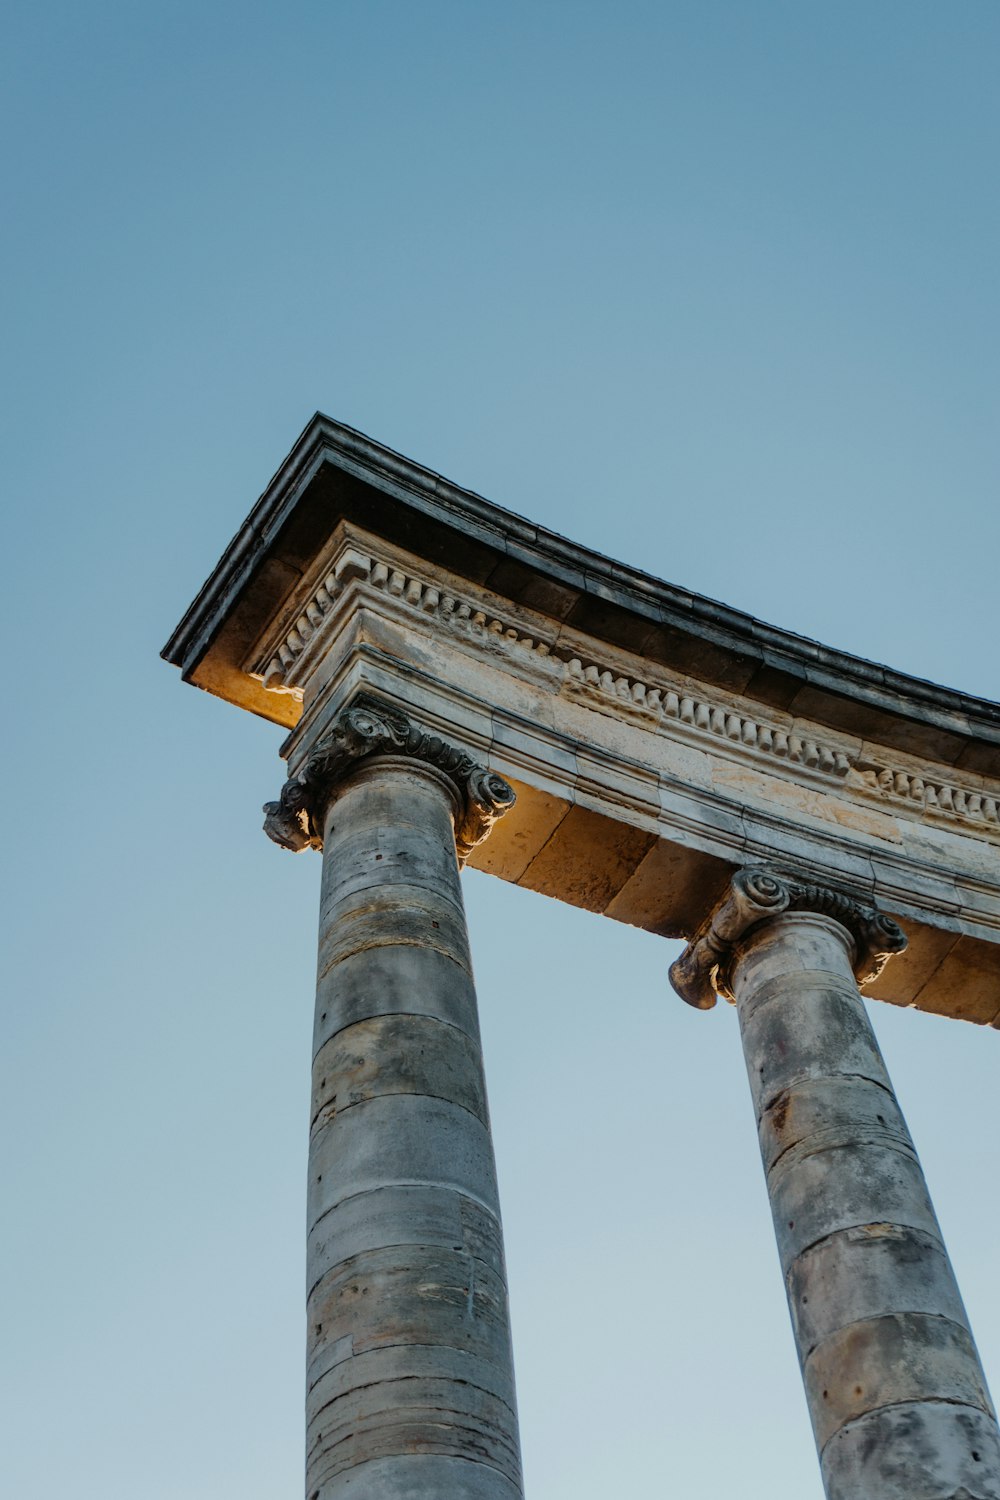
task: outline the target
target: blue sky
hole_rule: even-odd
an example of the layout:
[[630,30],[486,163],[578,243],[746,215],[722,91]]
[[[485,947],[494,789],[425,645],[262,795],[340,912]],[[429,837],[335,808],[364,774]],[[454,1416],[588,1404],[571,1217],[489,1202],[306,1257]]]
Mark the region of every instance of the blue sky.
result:
[[[310,413],[319,408],[555,530],[789,629],[997,700],[999,117],[1000,11],[990,2],[563,3],[55,4],[10,0],[0,34],[5,547],[6,759],[6,1212],[0,1480],[25,1500],[63,1490],[82,1500],[268,1500],[300,1486],[305,1142],[318,861],[282,855],[260,833],[259,805],[281,785],[280,732],[182,685],[156,652]],[[821,1492],[778,1272],[733,1013],[688,1013],[666,985],[672,945],[472,874],[466,878],[506,1224],[527,1481],[533,1500],[595,1500],[617,1494],[804,1500]],[[874,1019],[927,1172],[994,1390],[1000,1381],[995,1033],[879,1006]]]

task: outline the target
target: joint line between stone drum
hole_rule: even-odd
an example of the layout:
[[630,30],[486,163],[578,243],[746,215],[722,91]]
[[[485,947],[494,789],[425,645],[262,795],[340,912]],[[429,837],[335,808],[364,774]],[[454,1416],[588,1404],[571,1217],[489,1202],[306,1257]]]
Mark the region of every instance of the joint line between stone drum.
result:
[[867,1074],[852,1072],[840,1072],[832,1074],[818,1074],[804,1072],[797,1075],[788,1083],[784,1085],[774,1094],[768,1097],[767,1103],[762,1107],[757,1119],[758,1126],[764,1117],[782,1097],[803,1085],[811,1082],[846,1079],[868,1084],[878,1088],[889,1098],[898,1110],[898,1104],[893,1089]]
[[[316,1410],[309,1419],[310,1426],[346,1395],[351,1395],[380,1386],[400,1385],[408,1381],[433,1380],[434,1376],[422,1374],[393,1376],[385,1379],[368,1380],[332,1397]],[[472,1380],[463,1379],[459,1382],[463,1388],[479,1392],[490,1397],[516,1417],[517,1413],[511,1403],[491,1389]],[[463,1352],[458,1345],[392,1344],[378,1346],[378,1351],[385,1349],[424,1349],[433,1350],[447,1348],[459,1353]],[[351,1359],[365,1356],[349,1356],[330,1369],[339,1369]],[[315,1390],[318,1380],[309,1387],[310,1391]]]
[[826,1242],[834,1240],[840,1235],[855,1229],[863,1229],[874,1223],[893,1222],[895,1227],[908,1230],[914,1230],[936,1240],[947,1254],[941,1235],[934,1236],[925,1228],[895,1221],[861,1220],[856,1223],[841,1225],[804,1246],[796,1254],[790,1263],[784,1278],[786,1284],[792,1269],[802,1257],[810,1253]]
[[330,1214],[335,1212],[344,1205],[370,1195],[399,1187],[429,1188],[451,1193],[459,1198],[463,1198],[483,1209],[500,1226],[500,1220],[496,1210],[476,1195],[447,1183],[422,1179],[400,1179],[384,1183],[376,1187],[364,1189],[348,1195],[330,1208],[324,1211],[310,1226],[310,1230],[314,1229]]
[[456,958],[452,952],[430,941],[420,941],[394,935],[387,941],[366,941],[340,952],[319,971],[317,982],[323,981],[339,962],[361,953],[378,949],[395,947],[416,948],[427,951],[433,951],[450,960],[469,978],[473,978],[470,970]]
[[[480,1115],[459,1102],[431,1092],[400,1089],[392,1089],[352,1103],[337,1109],[331,1123],[354,1110],[360,1109],[381,1099],[405,1097],[409,1098],[430,1099],[464,1111],[486,1129],[486,1124]],[[310,1122],[312,1128],[318,1115]],[[310,1138],[314,1134],[311,1127]]]
[[[919,1164],[919,1158],[912,1144],[892,1139],[873,1130],[870,1133],[874,1139],[867,1139],[865,1133],[861,1132],[852,1138],[818,1146],[811,1150],[801,1150],[798,1160],[804,1162],[833,1151],[849,1149],[859,1146],[873,1145],[905,1157]],[[770,1166],[765,1170],[768,1182],[779,1166],[792,1152],[799,1151],[805,1142],[795,1142],[785,1148]]]
[[[442,1455],[430,1453],[404,1455],[410,1463],[419,1462],[425,1459],[447,1458],[449,1462],[473,1464],[481,1468],[489,1470],[498,1475],[509,1485],[514,1483],[507,1472],[487,1460],[469,1455]],[[387,1456],[371,1459],[363,1459],[357,1464],[348,1466],[339,1472],[345,1473],[371,1465],[391,1461],[401,1455],[385,1455]]]
[[479,1040],[475,1036],[454,1022],[443,1017],[425,1012],[403,1010],[377,1011],[361,1016],[356,1017],[331,1031],[325,1036],[322,1044],[313,1055],[313,1063],[319,1058],[320,1054],[329,1043],[353,1027],[375,1020],[403,1018],[418,1020],[426,1020],[454,1030],[461,1036],[469,1040]]
[[[404,1241],[384,1243],[372,1249],[359,1251],[332,1265],[314,1282],[307,1288],[307,1300],[311,1298],[327,1277],[367,1255],[385,1250],[406,1249],[416,1250],[420,1249],[435,1250],[447,1248],[428,1241]],[[472,1262],[495,1275],[499,1275],[495,1266],[481,1256],[468,1249],[455,1247],[453,1252],[465,1256]],[[413,1345],[408,1347],[441,1347],[441,1345]],[[394,1348],[403,1347],[393,1344],[378,1347]],[[505,1277],[499,1276],[507,1290]]]
[[938,1406],[972,1412],[994,1418],[994,1412],[973,1402],[938,1396],[933,1397],[912,1397],[876,1406],[847,1420],[829,1436],[820,1451],[821,1460],[827,1449],[837,1438],[878,1413],[900,1408],[916,1406]]
[[[888,1322],[894,1319],[905,1317],[936,1320],[959,1329],[971,1338],[971,1331],[966,1323],[961,1322],[945,1313],[904,1308],[875,1315],[852,1319],[831,1329],[819,1342],[811,1346],[805,1355],[805,1361],[832,1339],[852,1328],[880,1322]],[[935,1399],[951,1404],[951,1398],[944,1397],[926,1398]],[[885,1405],[906,1404],[901,1402],[892,1402]],[[881,1405],[870,1410],[882,1410]],[[962,1401],[956,1404],[975,1404]],[[923,1400],[924,1398],[909,1398]]]
[[[382,891],[403,888],[414,888],[414,881],[389,882],[373,880],[371,884],[360,886],[350,891],[349,897],[363,896],[372,891]],[[336,899],[349,899],[341,895],[328,903],[324,903],[320,909],[320,923],[335,922],[340,915],[355,915],[358,908],[352,906],[347,913],[331,914],[330,906],[334,904]],[[461,902],[456,902],[452,897],[435,886],[432,891],[436,897],[450,906],[455,913],[464,918],[465,914]],[[383,908],[362,907],[367,911],[381,911]]]

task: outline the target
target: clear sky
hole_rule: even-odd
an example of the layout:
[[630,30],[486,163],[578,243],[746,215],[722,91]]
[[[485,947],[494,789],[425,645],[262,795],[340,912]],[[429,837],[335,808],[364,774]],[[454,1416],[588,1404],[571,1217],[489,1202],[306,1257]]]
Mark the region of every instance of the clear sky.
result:
[[[254,3],[7,0],[0,39],[6,695],[4,1211],[0,1489],[23,1500],[267,1500],[301,1493],[305,1150],[319,861],[278,852],[260,832],[260,804],[281,786],[280,731],[184,686],[156,653],[275,467],[317,407],[553,529],[786,628],[997,700],[1000,9],[994,0],[740,0]],[[675,946],[470,873],[466,880],[505,1216],[529,1500],[605,1500],[611,1496],[819,1500],[821,1490],[781,1287],[733,1011],[689,1012],[666,984]],[[875,1023],[925,1165],[994,1391],[1000,1386],[998,1033],[876,1005]]]

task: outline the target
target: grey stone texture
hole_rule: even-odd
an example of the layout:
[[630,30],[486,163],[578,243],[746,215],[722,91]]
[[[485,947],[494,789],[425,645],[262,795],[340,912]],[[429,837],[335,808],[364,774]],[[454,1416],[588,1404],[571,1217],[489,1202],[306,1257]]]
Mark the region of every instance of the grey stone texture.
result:
[[914,1147],[895,1097],[855,979],[857,944],[845,924],[820,911],[784,911],[753,924],[720,959],[738,1011],[777,1241],[810,1412],[828,1500],[1000,1500],[1000,1436],[985,1379]]
[[708,1008],[718,992],[738,1002],[783,1273],[830,1500],[1000,1500],[1000,1437],[924,1178],[858,993],[1000,1028],[1000,707],[823,647],[594,554],[491,504],[321,414],[310,421],[164,650],[190,682],[285,727],[289,778],[265,825],[282,846],[324,848],[309,1193],[309,1498],[517,1500],[521,1487],[500,1222],[458,860],[610,918],[690,942],[671,979],[688,1003]]
[[505,1269],[476,1003],[454,837],[459,791],[441,771],[413,758],[379,756],[363,761],[333,793],[325,818],[309,1169],[307,1498],[329,1500],[348,1495],[413,1500],[445,1495],[480,1500],[518,1500],[522,1492]]

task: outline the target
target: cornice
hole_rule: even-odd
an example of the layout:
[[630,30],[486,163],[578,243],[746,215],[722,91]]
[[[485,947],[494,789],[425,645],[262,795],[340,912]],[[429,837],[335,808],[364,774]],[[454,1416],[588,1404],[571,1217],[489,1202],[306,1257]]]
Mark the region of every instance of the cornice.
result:
[[475,847],[486,838],[499,817],[512,807],[517,797],[508,783],[468,754],[420,728],[398,709],[367,694],[360,694],[341,713],[308,757],[298,775],[288,778],[277,801],[266,803],[264,829],[273,841],[292,852],[322,848],[322,825],[325,808],[341,782],[362,762],[377,756],[401,756],[423,763],[443,774],[455,790],[458,813],[455,824],[457,859],[463,863]]
[[328,620],[349,583],[355,580],[365,583],[389,600],[395,600],[421,615],[477,644],[506,649],[516,646],[542,664],[552,651],[553,635],[530,635],[507,618],[499,618],[490,607],[482,608],[473,590],[456,585],[454,590],[444,589],[417,576],[410,565],[401,565],[389,552],[380,557],[353,538],[340,549],[328,568],[321,568],[322,578],[307,590],[304,603],[291,624],[285,623],[256,650],[246,669],[270,691],[289,692],[301,697],[304,684],[320,651]]
[[700,933],[669,969],[670,984],[685,1002],[700,1010],[714,1007],[717,995],[733,1000],[728,970],[739,942],[764,923],[786,913],[807,912],[825,916],[842,926],[852,939],[854,975],[861,986],[870,983],[879,977],[890,957],[905,950],[908,938],[898,924],[872,905],[835,888],[806,881],[766,867],[754,866],[739,870],[731,880],[729,890]]
[[[314,556],[341,519],[362,520],[377,513],[387,539],[422,536],[438,560],[466,558],[478,577],[518,603],[523,589],[543,588],[560,596],[559,618],[587,630],[591,619],[605,622],[609,645],[634,640],[645,657],[665,649],[668,666],[691,654],[706,657],[709,681],[720,686],[737,670],[752,693],[757,674],[780,679],[790,701],[801,695],[803,713],[851,733],[861,714],[879,725],[879,739],[905,749],[916,732],[943,763],[988,772],[1000,766],[1000,705],[929,683],[818,644],[582,548],[464,489],[350,428],[317,413],[305,429],[163,651],[191,679],[260,712],[265,710],[232,668],[231,641],[247,638],[243,616],[260,619],[274,597],[274,574],[258,587],[269,568],[300,569],[304,551]],[[216,661],[199,666],[214,651]]]

